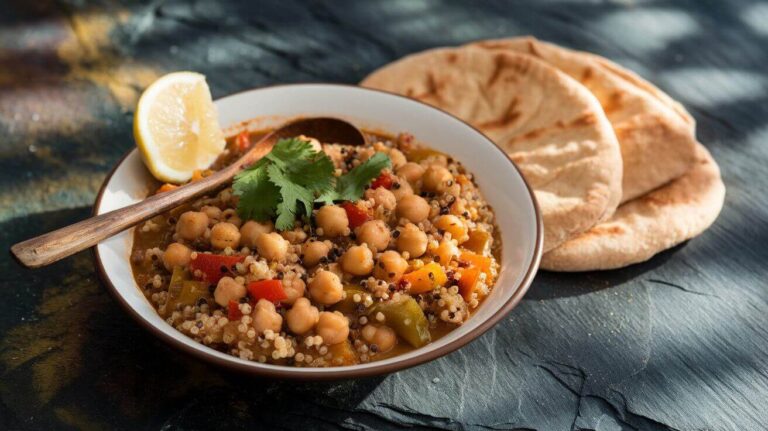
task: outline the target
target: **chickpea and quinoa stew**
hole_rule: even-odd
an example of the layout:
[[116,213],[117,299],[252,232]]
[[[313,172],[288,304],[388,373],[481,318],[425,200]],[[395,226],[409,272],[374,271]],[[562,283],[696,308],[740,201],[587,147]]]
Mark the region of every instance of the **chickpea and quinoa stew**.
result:
[[[239,176],[231,186],[149,220],[135,230],[131,261],[136,281],[159,314],[173,327],[199,342],[243,359],[289,366],[318,367],[349,365],[384,359],[418,348],[439,338],[467,320],[491,290],[498,276],[500,243],[492,209],[486,203],[473,180],[460,163],[449,156],[416,144],[410,134],[394,136],[366,132],[368,145],[358,147],[319,142],[303,136],[276,145],[271,161],[259,162]],[[265,132],[242,133],[227,140],[227,147],[211,169],[217,169],[238,157]],[[289,156],[301,154],[303,174],[290,170]],[[309,176],[326,168],[330,183]],[[174,187],[168,183],[158,188],[158,193]],[[196,172],[192,181],[211,172]]]

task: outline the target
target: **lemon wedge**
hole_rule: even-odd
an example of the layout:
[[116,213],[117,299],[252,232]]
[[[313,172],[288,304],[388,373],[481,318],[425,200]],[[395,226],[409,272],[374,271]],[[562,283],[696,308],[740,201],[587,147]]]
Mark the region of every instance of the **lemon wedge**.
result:
[[192,72],[175,72],[163,76],[148,87],[140,97],[134,119],[134,137],[146,166],[157,179],[166,182],[179,184],[188,181],[192,176],[194,171],[208,168],[216,159],[225,147],[225,140],[219,124],[216,110],[204,75]]

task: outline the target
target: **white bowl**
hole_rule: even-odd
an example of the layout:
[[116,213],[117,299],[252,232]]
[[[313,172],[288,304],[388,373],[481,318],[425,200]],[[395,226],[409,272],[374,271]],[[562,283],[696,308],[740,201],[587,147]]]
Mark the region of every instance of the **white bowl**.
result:
[[[132,246],[133,230],[126,231],[95,246],[95,255],[103,280],[134,318],[162,339],[196,356],[215,363],[254,374],[311,380],[356,377],[391,372],[437,358],[462,346],[480,335],[505,316],[520,300],[527,290],[539,265],[542,242],[542,223],[533,193],[509,158],[487,138],[477,130],[449,114],[416,101],[389,93],[352,86],[329,84],[299,84],[277,86],[251,90],[216,100],[221,125],[226,128],[242,128],[244,123],[257,117],[251,128],[274,126],[296,116],[330,116],[346,119],[359,127],[392,132],[410,132],[418,140],[459,160],[475,176],[481,191],[494,210],[501,231],[502,245],[500,277],[491,293],[468,321],[444,337],[423,347],[389,359],[358,365],[327,368],[300,368],[265,364],[243,360],[207,347],[182,334],[163,320],[144,296],[134,280],[129,259]],[[94,213],[101,214],[139,201],[148,195],[149,175],[136,150],[132,150],[118,164],[105,181],[95,203]]]

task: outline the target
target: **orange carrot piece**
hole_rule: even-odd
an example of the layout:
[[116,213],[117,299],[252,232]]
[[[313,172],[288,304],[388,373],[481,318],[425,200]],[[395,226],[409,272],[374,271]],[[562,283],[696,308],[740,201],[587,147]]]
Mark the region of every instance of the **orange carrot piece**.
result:
[[443,269],[439,264],[432,262],[417,270],[411,272],[404,275],[403,279],[410,283],[410,287],[409,292],[418,294],[428,292],[436,287],[445,285],[447,281],[447,277]]
[[490,257],[486,257],[469,251],[462,251],[462,252],[459,258],[459,261],[466,264],[470,267],[474,267],[478,268],[490,276],[490,272],[492,261]]
[[178,186],[173,184],[167,183],[166,183],[157,189],[156,193],[161,193],[173,190],[177,188],[178,188]]
[[477,286],[481,272],[479,268],[475,267],[470,267],[464,269],[460,272],[461,276],[458,282],[459,287],[459,291],[462,296],[466,301],[470,301],[472,294],[475,290]]

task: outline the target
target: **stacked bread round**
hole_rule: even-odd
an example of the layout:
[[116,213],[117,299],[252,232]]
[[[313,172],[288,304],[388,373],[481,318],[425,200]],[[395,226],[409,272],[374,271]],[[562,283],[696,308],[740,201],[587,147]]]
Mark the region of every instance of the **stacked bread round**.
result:
[[694,119],[678,102],[639,76],[606,59],[590,53],[575,51],[527,37],[475,42],[461,47],[434,49],[414,54],[382,67],[361,81],[363,86],[402,94],[445,110],[472,124],[497,143],[513,159],[536,194],[544,224],[544,269],[560,271],[586,271],[618,268],[650,259],[653,255],[700,234],[712,224],[722,208],[725,191],[718,167],[705,147],[696,140]]

